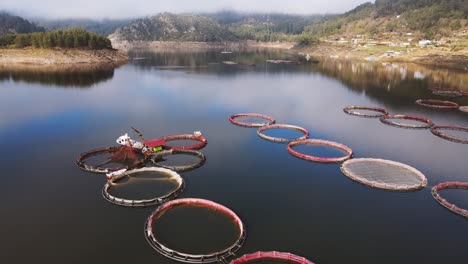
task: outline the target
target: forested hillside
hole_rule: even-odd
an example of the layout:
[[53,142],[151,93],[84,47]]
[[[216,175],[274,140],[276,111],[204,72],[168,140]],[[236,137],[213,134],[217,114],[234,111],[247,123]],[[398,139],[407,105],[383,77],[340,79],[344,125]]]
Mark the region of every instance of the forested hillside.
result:
[[117,28],[125,26],[129,24],[133,20],[127,19],[116,20],[106,19],[101,20],[81,19],[64,19],[56,20],[38,19],[37,23],[48,31],[53,30],[64,30],[76,28],[82,28],[86,30],[100,35],[107,36],[114,32]]
[[375,4],[369,3],[365,3],[346,13],[337,17],[328,19],[321,22],[312,24],[306,27],[305,31],[310,34],[321,37],[332,35],[357,35],[362,34],[372,36],[381,34],[387,32],[410,32],[414,31],[419,32],[426,38],[432,38],[436,36],[448,36],[453,32],[467,26],[468,4],[465,0],[376,0]]
[[45,31],[44,28],[36,26],[36,25],[18,16],[15,16],[5,12],[0,12],[0,36],[3,36],[7,34],[27,33],[36,32],[41,32]]
[[151,17],[138,19],[127,26],[120,28],[109,37],[115,39],[133,41],[195,41],[212,42],[221,41],[234,41],[238,38],[224,26],[221,25],[212,19],[204,16],[187,14],[178,15],[167,13],[163,13]]

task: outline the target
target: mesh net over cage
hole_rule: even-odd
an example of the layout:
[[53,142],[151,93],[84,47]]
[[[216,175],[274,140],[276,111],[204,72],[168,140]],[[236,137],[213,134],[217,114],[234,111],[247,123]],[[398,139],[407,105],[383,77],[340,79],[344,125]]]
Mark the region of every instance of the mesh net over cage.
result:
[[360,183],[376,188],[395,191],[408,191],[421,189],[427,185],[427,179],[421,172],[410,166],[397,162],[379,159],[362,158],[360,159],[354,159],[346,161],[341,167],[341,171],[348,177]]
[[463,112],[468,113],[468,106],[461,106],[460,105],[459,110]]
[[[121,206],[132,207],[145,207],[159,205],[175,198],[181,194],[185,187],[183,178],[177,173],[169,169],[152,167],[143,167],[145,168],[134,169],[110,178],[103,188],[102,194],[105,199],[110,202]],[[147,184],[151,181],[169,181],[173,183],[173,189],[153,198],[135,199],[118,197],[111,193],[111,189],[121,187],[120,185],[127,185],[132,179],[139,180]],[[158,175],[162,176],[162,178],[133,178],[143,174]],[[123,183],[119,182],[124,179],[128,180]],[[139,192],[148,192],[140,190]]]

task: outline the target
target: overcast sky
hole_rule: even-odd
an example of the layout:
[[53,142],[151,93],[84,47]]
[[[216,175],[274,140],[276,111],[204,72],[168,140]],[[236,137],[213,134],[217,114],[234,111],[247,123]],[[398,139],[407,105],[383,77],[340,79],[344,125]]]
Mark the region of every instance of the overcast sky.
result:
[[29,17],[68,18],[130,18],[150,15],[165,11],[178,13],[183,12],[209,12],[230,9],[228,10],[267,12],[281,12],[286,13],[309,14],[341,13],[349,10],[360,4],[374,0],[280,0],[166,0],[162,1],[154,0],[75,0],[68,1],[63,0],[0,0],[0,10],[5,10]]

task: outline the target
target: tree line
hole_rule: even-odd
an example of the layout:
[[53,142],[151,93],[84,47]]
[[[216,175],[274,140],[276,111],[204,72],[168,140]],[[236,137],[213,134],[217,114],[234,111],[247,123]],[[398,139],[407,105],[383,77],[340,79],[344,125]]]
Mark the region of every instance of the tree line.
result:
[[0,47],[5,48],[11,47],[16,48],[32,47],[37,48],[43,48],[45,49],[58,47],[63,48],[82,48],[99,49],[112,48],[110,40],[103,36],[77,28],[78,29],[62,30],[56,30],[48,32],[38,32],[26,34],[11,34],[1,37],[0,38]]

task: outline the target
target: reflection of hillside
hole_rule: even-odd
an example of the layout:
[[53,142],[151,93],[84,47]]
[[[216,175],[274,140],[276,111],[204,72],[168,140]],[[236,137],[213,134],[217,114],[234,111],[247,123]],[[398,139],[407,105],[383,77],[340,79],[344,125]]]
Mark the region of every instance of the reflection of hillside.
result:
[[114,67],[109,65],[66,66],[42,66],[16,65],[14,66],[0,67],[0,82],[12,80],[13,81],[22,81],[28,83],[36,83],[50,86],[86,88],[98,83],[112,79],[114,74]]
[[[266,64],[266,60],[271,59],[275,59],[292,60],[296,61],[301,58],[294,54],[288,54],[283,51],[270,49],[258,48],[246,48],[248,49],[235,50],[230,54],[222,54],[223,49],[199,49],[177,50],[177,52],[165,49],[134,49],[129,52],[129,56],[133,58],[132,64],[141,70],[168,69],[189,69],[193,72],[204,74],[229,75],[235,75],[246,71],[276,73],[277,72],[286,72],[309,71],[309,65],[274,65]],[[223,61],[231,61],[249,64],[255,64],[257,67],[250,67],[221,65]]]
[[466,89],[464,85],[468,82],[468,74],[464,72],[458,72],[451,70],[438,70],[430,69],[415,65],[409,64],[372,63],[347,61],[325,60],[320,63],[317,67],[318,71],[326,75],[337,79],[341,81],[350,89],[355,91],[364,93],[369,96],[383,102],[391,102],[396,105],[404,105],[414,102],[415,98],[436,98],[429,89],[435,87],[444,87],[461,90]]

